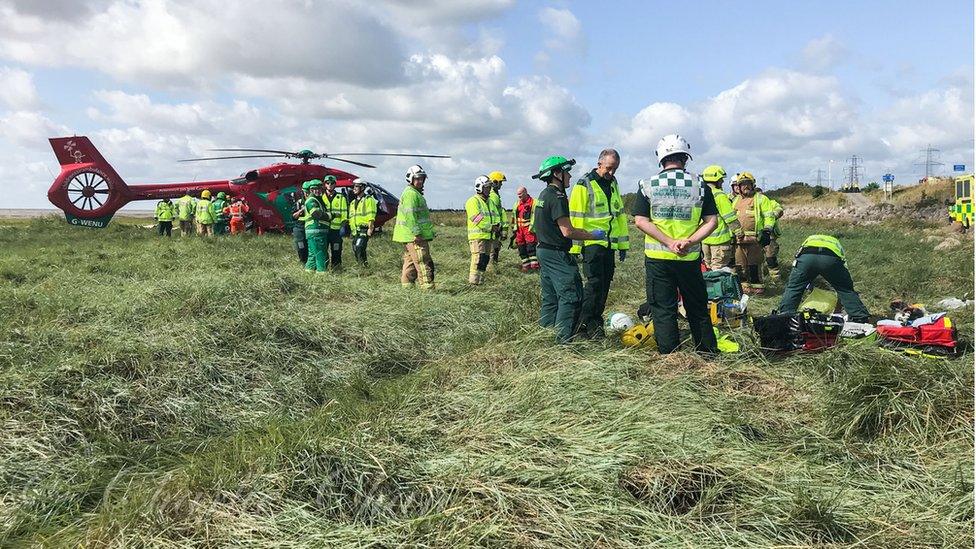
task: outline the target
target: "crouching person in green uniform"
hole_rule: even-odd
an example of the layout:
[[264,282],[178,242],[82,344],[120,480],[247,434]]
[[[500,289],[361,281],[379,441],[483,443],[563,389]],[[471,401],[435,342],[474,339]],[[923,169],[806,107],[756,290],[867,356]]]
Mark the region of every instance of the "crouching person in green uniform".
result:
[[806,239],[798,252],[778,309],[782,313],[796,312],[807,286],[818,276],[822,276],[834,289],[851,322],[869,323],[869,313],[853,286],[853,281],[846,264],[845,252],[839,240],[829,235],[814,234]]
[[305,202],[305,233],[308,246],[308,259],[305,265],[305,270],[311,272],[326,272],[328,263],[327,254],[327,247],[329,227],[329,211],[322,200],[323,184],[320,180],[315,179],[308,182],[309,195]]
[[637,195],[633,208],[635,224],[645,235],[645,253],[646,297],[651,311],[655,338],[660,354],[672,353],[679,345],[677,298],[680,290],[696,351],[708,353],[718,353],[717,344],[707,307],[707,293],[700,267],[701,257],[701,242],[716,228],[718,211],[709,185],[703,183],[698,176],[685,170],[686,163],[691,160],[690,145],[680,136],[673,134],[662,137],[657,147],[656,154],[662,169],[658,175],[640,181]]
[[532,228],[538,239],[537,254],[540,265],[540,277],[542,300],[539,324],[544,327],[555,327],[557,332],[557,343],[567,343],[572,339],[579,320],[583,294],[583,286],[576,260],[569,253],[574,240],[605,240],[607,236],[606,230],[598,229],[592,232],[573,227],[569,217],[569,203],[565,190],[570,182],[570,169],[576,162],[561,156],[551,156],[541,164],[538,174],[531,176],[548,184],[536,200],[532,216]]

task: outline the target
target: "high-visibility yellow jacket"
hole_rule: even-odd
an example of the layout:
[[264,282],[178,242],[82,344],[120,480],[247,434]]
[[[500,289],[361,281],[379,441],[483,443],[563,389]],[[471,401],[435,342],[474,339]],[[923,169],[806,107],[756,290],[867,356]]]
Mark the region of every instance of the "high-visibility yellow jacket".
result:
[[210,200],[201,198],[196,202],[195,213],[195,218],[198,223],[205,225],[214,224],[214,216]]
[[159,221],[173,221],[176,211],[176,206],[173,202],[161,201],[156,206],[154,217]]
[[493,238],[492,229],[493,225],[498,225],[501,221],[495,208],[486,200],[479,195],[475,194],[467,200],[465,205],[467,225],[467,232],[468,240],[489,240]]
[[192,219],[194,215],[196,199],[188,195],[185,195],[176,201],[178,217],[180,221],[188,221]]
[[594,170],[579,180],[573,187],[569,199],[570,221],[574,227],[589,231],[601,229],[607,232],[609,240],[597,240],[575,241],[569,253],[577,254],[581,253],[583,246],[598,245],[617,250],[629,250],[629,242],[628,221],[616,179],[612,179],[610,185],[610,196],[606,195],[597,181],[598,176]]
[[406,243],[413,242],[416,236],[420,236],[423,240],[432,240],[435,236],[435,232],[427,203],[423,195],[413,185],[408,185],[403,192],[398,205],[396,223],[393,236],[393,242]]
[[833,236],[820,234],[815,234],[806,238],[802,244],[800,249],[811,247],[824,248],[830,250],[840,259],[846,261],[845,251],[839,240]]
[[337,230],[341,228],[344,222],[348,221],[349,217],[349,206],[346,197],[341,193],[336,192],[331,199],[324,194],[320,197],[331,217],[329,224],[329,228],[333,230]]
[[[755,222],[755,227],[742,226],[744,233],[750,236],[755,236],[761,232],[764,228],[769,228],[775,231],[777,218],[782,214],[782,208],[779,204],[762,193],[754,193],[753,210]],[[738,195],[732,203],[734,208],[742,198]]]
[[[329,229],[328,214],[328,210],[320,196],[309,195],[305,202],[305,210],[304,223],[306,234],[318,234]],[[322,214],[315,214],[320,211]],[[321,217],[316,219],[317,215]]]
[[505,225],[502,220],[505,211],[499,194],[496,190],[492,189],[489,194],[488,203],[498,220],[497,223],[501,224],[502,233],[498,236],[504,238]]
[[[376,199],[371,196],[364,196],[363,198],[357,199],[353,199],[349,206],[349,218],[352,234],[357,235],[360,233],[361,227],[368,227],[370,223],[375,222],[378,209],[378,204]],[[365,235],[365,228],[361,230]]]
[[702,242],[707,245],[714,246],[730,244],[733,234],[742,231],[741,226],[738,220],[737,213],[727,195],[719,190],[714,189],[712,194],[718,211],[718,223],[715,230],[707,237]]
[[[665,234],[674,239],[685,239],[693,235],[701,224],[705,185],[697,176],[681,169],[668,169],[651,178],[639,180],[639,190],[648,200],[650,207],[650,220]],[[686,255],[679,255],[671,252],[669,248],[649,235],[645,234],[645,255],[649,258],[682,261],[699,261],[701,253],[701,244],[692,245]]]

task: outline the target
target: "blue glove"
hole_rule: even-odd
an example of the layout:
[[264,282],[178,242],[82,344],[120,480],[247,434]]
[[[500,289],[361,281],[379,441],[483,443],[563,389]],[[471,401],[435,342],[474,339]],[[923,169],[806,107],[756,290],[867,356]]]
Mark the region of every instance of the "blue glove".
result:
[[601,229],[597,229],[597,230],[592,231],[595,240],[605,240],[607,236],[607,232],[606,231]]
[[618,251],[619,259],[620,262],[624,262],[626,258],[627,251],[622,249]]

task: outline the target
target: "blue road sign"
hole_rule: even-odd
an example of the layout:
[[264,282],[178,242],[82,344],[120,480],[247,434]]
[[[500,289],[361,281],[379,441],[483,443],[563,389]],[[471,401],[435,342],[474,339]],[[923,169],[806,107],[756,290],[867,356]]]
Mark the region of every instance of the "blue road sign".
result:
[[957,164],[953,165],[953,171],[956,172],[964,172],[965,170],[965,165],[963,164]]
[[882,178],[884,182],[893,182],[895,178],[894,177],[893,175],[889,173],[890,174],[884,174]]

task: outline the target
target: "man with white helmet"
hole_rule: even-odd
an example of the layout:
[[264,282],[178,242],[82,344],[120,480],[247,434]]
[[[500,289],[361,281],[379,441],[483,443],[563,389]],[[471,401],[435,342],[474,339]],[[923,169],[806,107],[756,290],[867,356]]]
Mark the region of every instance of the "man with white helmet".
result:
[[349,205],[349,212],[350,228],[353,240],[353,250],[357,263],[364,267],[368,267],[367,254],[367,248],[368,240],[373,234],[378,207],[376,199],[366,193],[367,182],[360,178],[356,178],[353,182],[353,198]]
[[[489,204],[499,217],[500,220],[505,211],[499,194],[503,183],[507,180],[505,174],[499,171],[493,171],[487,176],[491,182],[491,192],[489,195]],[[490,263],[497,266],[502,242],[505,237],[505,228],[504,224],[500,224],[492,240],[490,256]]]
[[422,191],[428,175],[420,165],[413,165],[407,171],[405,177],[407,185],[400,198],[392,241],[404,244],[405,249],[400,283],[405,287],[411,287],[419,280],[421,289],[434,289],[434,264],[430,253],[429,242],[436,236],[428,207]]
[[497,211],[489,203],[491,193],[493,186],[487,175],[481,175],[474,181],[475,194],[467,200],[465,205],[467,225],[467,233],[471,257],[468,282],[473,285],[482,285],[484,274],[488,266],[495,236],[498,232],[501,222],[501,218]]
[[717,226],[717,210],[711,189],[695,175],[685,170],[687,162],[691,160],[690,145],[680,135],[672,134],[663,137],[657,146],[656,155],[662,169],[659,174],[639,181],[637,195],[633,209],[635,224],[645,235],[645,254],[646,296],[654,326],[654,336],[660,353],[672,353],[680,343],[678,324],[677,297],[680,290],[696,351],[716,354],[717,344],[707,308],[707,292],[700,268],[701,243]]
[[717,225],[714,231],[702,241],[703,260],[709,268],[715,270],[730,267],[734,264],[734,255],[733,238],[739,238],[743,235],[736,213],[728,196],[721,190],[726,174],[725,170],[719,165],[710,165],[702,172],[702,179],[712,187],[712,192],[718,211]]

